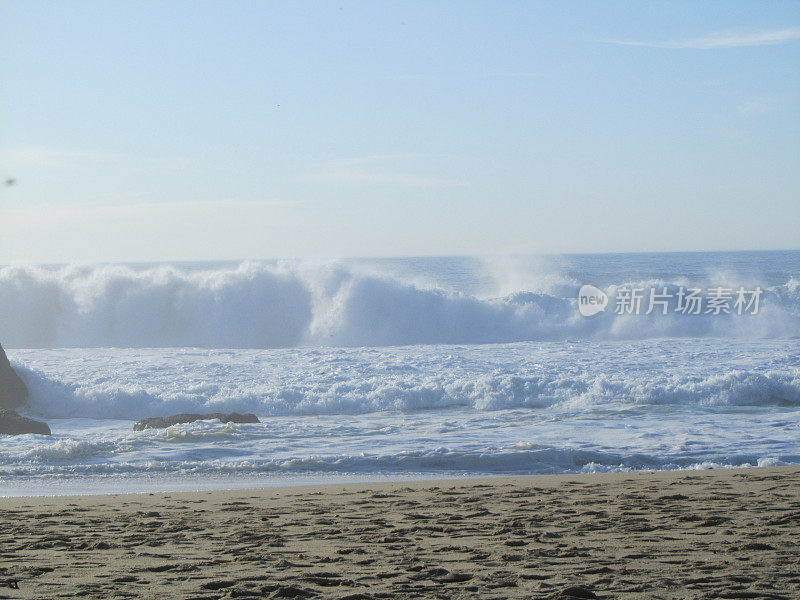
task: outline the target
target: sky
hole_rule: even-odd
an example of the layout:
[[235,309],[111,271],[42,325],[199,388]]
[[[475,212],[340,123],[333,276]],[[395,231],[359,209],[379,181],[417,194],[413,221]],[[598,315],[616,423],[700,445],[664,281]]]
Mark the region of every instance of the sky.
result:
[[470,2],[74,1],[6,0],[0,3],[0,182],[0,264],[338,257],[774,249],[800,249],[800,2]]

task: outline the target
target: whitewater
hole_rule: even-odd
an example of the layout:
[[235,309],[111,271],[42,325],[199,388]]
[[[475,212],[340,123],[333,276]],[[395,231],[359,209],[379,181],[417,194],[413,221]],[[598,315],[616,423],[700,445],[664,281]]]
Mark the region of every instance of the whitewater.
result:
[[[0,436],[0,495],[219,488],[333,481],[793,464],[800,461],[800,251],[778,252],[598,255],[540,257],[361,259],[334,261],[265,261],[128,265],[0,266],[0,336],[13,365],[31,390],[26,413],[49,422],[53,436]],[[576,310],[576,293],[583,283],[599,286],[612,295],[626,286],[762,288],[758,314],[618,314],[612,310],[587,318]],[[133,433],[135,420],[183,412],[231,412],[255,412],[260,424],[195,423]]]

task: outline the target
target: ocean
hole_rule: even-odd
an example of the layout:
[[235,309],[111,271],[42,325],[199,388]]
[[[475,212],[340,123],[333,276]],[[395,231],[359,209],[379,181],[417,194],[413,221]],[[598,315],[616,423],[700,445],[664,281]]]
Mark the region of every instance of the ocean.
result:
[[[95,493],[255,487],[304,483],[415,479],[493,475],[713,468],[800,463],[800,251],[492,257],[453,257],[208,263],[0,266],[0,341],[31,392],[26,414],[49,422],[53,436],[0,436],[0,495]],[[180,412],[255,412],[261,424],[235,424],[205,421],[134,433],[135,420]],[[586,284],[606,295],[608,306],[593,316],[582,316],[577,295]],[[702,299],[694,311],[683,301],[693,289]],[[639,294],[641,305],[623,302]]]

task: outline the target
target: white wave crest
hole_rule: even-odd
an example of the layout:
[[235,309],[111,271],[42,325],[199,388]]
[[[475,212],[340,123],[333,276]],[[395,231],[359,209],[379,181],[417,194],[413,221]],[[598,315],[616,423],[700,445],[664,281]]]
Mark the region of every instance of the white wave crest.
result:
[[266,348],[305,346],[377,346],[423,344],[466,344],[569,339],[648,339],[660,337],[780,338],[800,336],[800,284],[795,280],[765,291],[762,310],[756,315],[682,315],[618,316],[611,311],[588,320],[575,310],[573,285],[566,280],[529,286],[498,298],[483,298],[358,270],[335,263],[314,266],[243,263],[238,266],[195,271],[166,266],[138,270],[121,266],[69,266],[61,268],[7,267],[0,269],[0,335],[7,348],[71,347],[163,347]]

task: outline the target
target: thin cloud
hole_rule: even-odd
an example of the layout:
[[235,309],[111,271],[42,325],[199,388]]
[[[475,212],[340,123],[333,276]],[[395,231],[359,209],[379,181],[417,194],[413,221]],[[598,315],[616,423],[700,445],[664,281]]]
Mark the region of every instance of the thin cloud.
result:
[[740,104],[737,108],[737,111],[741,114],[745,115],[756,114],[763,114],[775,110],[776,106],[774,102],[764,98],[756,98]]
[[777,45],[791,42],[800,39],[800,27],[792,27],[777,30],[754,32],[722,32],[710,34],[699,38],[661,42],[622,40],[604,40],[605,43],[621,45],[671,49],[687,49],[706,50],[726,48]]
[[436,159],[448,158],[446,154],[401,154],[377,154],[336,160],[330,163],[317,172],[309,175],[308,179],[333,183],[364,185],[388,185],[422,187],[442,187],[465,186],[470,184],[465,180],[420,174],[418,172],[427,170],[421,166]]
[[212,222],[218,219],[220,214],[246,215],[250,217],[262,215],[275,215],[279,210],[296,206],[297,202],[278,199],[234,199],[158,202],[140,202],[116,205],[74,204],[46,204],[21,208],[17,207],[7,208],[3,211],[4,220],[20,228],[57,223],[81,222],[90,223],[121,221],[136,219],[150,221],[168,219],[189,219]]
[[406,82],[442,82],[444,81],[453,82],[491,81],[501,79],[524,79],[541,78],[543,73],[535,71],[486,71],[488,72],[464,73],[436,73],[432,74],[412,73],[386,73],[379,76],[383,79],[391,81]]
[[433,159],[444,159],[452,157],[448,154],[436,153],[387,153],[385,154],[374,154],[337,159],[331,163],[334,166],[343,167],[341,168],[379,165],[396,164],[399,162],[405,163],[419,161],[427,161]]
[[70,167],[80,163],[93,162],[95,163],[109,158],[113,155],[108,154],[37,146],[25,146],[21,147],[0,149],[0,160],[6,164],[44,166],[65,166]]
[[102,152],[41,146],[0,147],[0,160],[7,168],[30,167],[63,168],[76,169],[97,168],[98,164],[117,164],[140,169],[146,169],[151,172],[156,169],[170,173],[178,171],[183,172],[190,167],[191,162],[185,158],[144,156],[140,154],[129,154],[113,152]]
[[328,171],[312,175],[312,179],[325,182],[372,185],[395,185],[429,187],[438,186],[464,186],[468,183],[461,180],[419,176],[399,173],[377,172],[361,169],[351,169],[347,170]]

